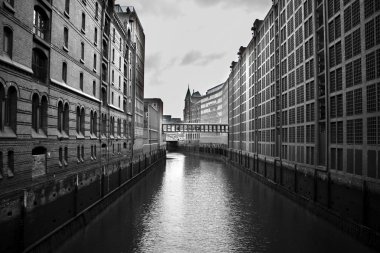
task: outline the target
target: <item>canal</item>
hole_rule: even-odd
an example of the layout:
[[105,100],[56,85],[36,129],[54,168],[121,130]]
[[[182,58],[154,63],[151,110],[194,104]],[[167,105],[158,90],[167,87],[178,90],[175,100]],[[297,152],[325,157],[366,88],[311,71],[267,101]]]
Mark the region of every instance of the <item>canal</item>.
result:
[[166,167],[153,170],[102,213],[85,228],[77,233],[56,251],[61,253],[68,252],[359,252],[363,253],[372,251],[323,220],[315,216],[285,197],[257,181],[238,169],[230,167],[218,161],[175,153],[168,153]]

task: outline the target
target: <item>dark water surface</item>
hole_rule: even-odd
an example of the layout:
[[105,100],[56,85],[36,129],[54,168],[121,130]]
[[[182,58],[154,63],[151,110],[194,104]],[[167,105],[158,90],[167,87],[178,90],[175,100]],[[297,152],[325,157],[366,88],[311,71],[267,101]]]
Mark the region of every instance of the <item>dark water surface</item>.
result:
[[373,252],[347,235],[266,186],[249,177],[245,173],[217,161],[174,153],[169,153],[165,168],[153,170],[87,226],[64,244],[57,252],[361,252]]

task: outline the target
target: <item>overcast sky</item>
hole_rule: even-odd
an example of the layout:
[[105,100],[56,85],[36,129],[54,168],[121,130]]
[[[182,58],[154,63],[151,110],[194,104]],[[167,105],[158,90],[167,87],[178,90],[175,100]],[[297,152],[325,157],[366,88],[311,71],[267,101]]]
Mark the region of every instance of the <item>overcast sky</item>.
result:
[[157,97],[162,99],[164,104],[164,114],[169,114],[175,117],[183,117],[184,100],[189,83],[190,91],[198,91],[203,95],[208,89],[225,81],[228,76],[231,61],[236,60],[239,47],[247,45],[251,38],[251,27],[256,18],[263,19],[271,6],[271,0],[116,0],[116,4],[123,6],[134,6],[144,29],[146,39],[145,50],[145,98]]

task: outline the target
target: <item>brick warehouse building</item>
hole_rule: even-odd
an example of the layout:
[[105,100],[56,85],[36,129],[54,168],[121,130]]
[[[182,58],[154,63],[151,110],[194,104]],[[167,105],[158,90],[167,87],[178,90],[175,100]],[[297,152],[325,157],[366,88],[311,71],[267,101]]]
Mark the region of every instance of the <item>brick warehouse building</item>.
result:
[[[101,196],[115,188],[117,179],[111,179],[116,175],[123,175],[119,168],[126,168],[132,161],[132,156],[140,161],[143,145],[144,50],[145,39],[142,26],[133,7],[126,8],[115,5],[113,0],[67,0],[63,1],[37,0],[32,1],[0,0],[1,44],[0,59],[0,224],[4,229],[0,236],[7,242],[22,241],[21,247],[28,245],[95,201],[91,191],[100,192]],[[86,197],[79,197],[74,208],[70,205],[56,206],[51,203],[60,198],[62,203],[70,197],[72,192],[86,186]],[[26,212],[35,215],[33,222],[21,221],[24,233],[19,231],[20,217],[24,217]],[[42,224],[37,233],[31,233],[33,224]],[[10,249],[8,244],[1,244],[0,251]],[[128,172],[127,179],[135,174],[134,167]],[[98,183],[100,177],[107,178]],[[101,190],[97,190],[97,185],[101,185]]]
[[377,215],[380,208],[380,103],[380,1],[372,0],[275,0],[264,20],[255,20],[252,27],[253,37],[246,47],[242,46],[238,51],[238,60],[232,62],[230,75],[227,80],[229,91],[229,120],[230,130],[229,141],[230,155],[233,160],[245,165],[307,199],[311,199],[350,220],[380,232],[380,220]]

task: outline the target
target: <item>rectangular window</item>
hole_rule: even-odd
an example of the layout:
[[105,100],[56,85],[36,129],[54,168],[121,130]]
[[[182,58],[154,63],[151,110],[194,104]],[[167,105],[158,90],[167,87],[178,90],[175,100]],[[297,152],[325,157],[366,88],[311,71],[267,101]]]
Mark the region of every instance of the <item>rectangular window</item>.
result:
[[81,46],[81,60],[84,61],[84,44],[82,41]]
[[81,24],[82,32],[86,30],[85,29],[86,23],[85,25],[86,22],[85,21],[86,17],[84,13],[82,13],[82,20]]
[[98,55],[94,54],[93,63],[93,67],[95,71],[97,67],[97,56]]
[[83,77],[83,73],[80,73],[80,88],[83,92],[83,81],[84,83]]

